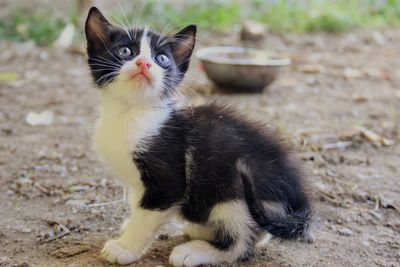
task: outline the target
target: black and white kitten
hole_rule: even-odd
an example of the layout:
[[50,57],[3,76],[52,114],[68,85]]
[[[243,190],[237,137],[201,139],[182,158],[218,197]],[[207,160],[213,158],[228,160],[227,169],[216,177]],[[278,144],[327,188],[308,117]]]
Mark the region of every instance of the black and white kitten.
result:
[[174,216],[183,219],[186,225],[185,232],[192,240],[174,248],[168,261],[175,266],[196,266],[202,264],[218,264],[222,262],[232,262],[250,255],[261,236],[267,232],[281,239],[310,239],[308,228],[311,216],[310,206],[297,169],[290,161],[285,148],[264,128],[244,120],[227,109],[213,105],[179,108],[174,103],[174,93],[188,68],[195,41],[196,27],[192,25],[171,36],[164,36],[145,28],[126,29],[111,25],[96,8],[91,8],[85,26],[87,41],[88,62],[95,82],[100,89],[100,114],[95,131],[95,149],[120,179],[129,188],[131,213],[124,225],[119,238],[107,241],[101,253],[104,258],[111,263],[127,264],[139,260],[151,244],[158,229]]

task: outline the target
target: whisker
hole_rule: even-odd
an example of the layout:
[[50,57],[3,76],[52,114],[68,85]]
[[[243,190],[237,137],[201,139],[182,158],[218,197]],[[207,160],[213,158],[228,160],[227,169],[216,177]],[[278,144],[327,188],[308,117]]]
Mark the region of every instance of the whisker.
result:
[[161,46],[165,44],[165,43],[176,42],[184,42],[185,39],[182,37],[187,37],[194,38],[195,42],[201,44],[206,43],[206,42],[199,38],[200,37],[184,34],[180,34],[177,36],[170,36],[166,38],[165,37],[164,43],[161,44]]
[[102,80],[104,79],[104,80],[110,76],[112,75],[116,75],[110,79],[100,86],[104,87],[103,88],[107,86],[110,83],[115,80],[118,74],[118,72],[113,72],[111,73],[110,73],[101,77],[102,78],[95,82],[98,83]]
[[128,24],[127,26],[118,16],[117,16],[109,12],[108,11],[108,15],[112,17],[115,20],[117,20],[117,23],[120,24],[121,28],[126,32],[130,40],[133,41],[133,39],[129,30],[129,22],[126,17],[126,15],[119,1],[120,0],[116,0],[119,6],[120,10],[125,18],[125,19]]
[[[128,29],[133,27],[132,26],[130,23],[124,10],[122,7],[120,0],[117,0],[119,7],[122,12],[123,15],[125,19],[126,24],[127,22]],[[130,37],[131,39],[131,35],[128,33]]]
[[144,2],[142,1],[132,1],[132,2],[135,7],[133,10],[134,10],[134,14],[133,12],[132,17],[131,23],[133,31],[134,38],[137,39],[137,32],[138,34],[137,28],[141,28],[139,27],[140,23],[139,23],[141,20],[141,15],[143,12],[144,6]]
[[114,62],[104,58],[99,55],[97,56],[101,58],[102,59],[92,58],[87,58],[94,61],[95,61],[99,63],[109,64],[112,65],[119,66],[118,64]]
[[97,63],[89,63],[89,66],[93,66],[98,67],[96,66],[101,67],[107,67],[115,69],[120,67],[121,66],[109,65],[111,64]]
[[133,39],[131,35],[128,27],[123,23],[121,19],[117,17],[117,16],[110,13],[110,15],[113,19],[119,21],[117,22],[121,28],[125,31],[128,36],[128,38],[131,40],[129,41],[133,41]]
[[105,48],[112,57],[116,60],[123,65],[124,63],[113,55],[109,49],[107,47],[104,41],[98,33],[98,36],[102,42]]
[[105,60],[111,64],[113,64],[117,66],[122,66],[119,64],[123,63],[121,61],[117,59],[118,63],[112,61],[108,59],[103,57],[100,55],[98,55],[99,58]]
[[159,45],[159,42],[161,38],[164,39],[164,38],[168,38],[169,33],[176,29],[177,28],[182,27],[180,26],[184,24],[182,23],[181,23],[177,25],[173,26],[169,29],[166,28],[172,24],[170,23],[166,25],[160,35],[156,45],[158,47],[163,45]]
[[96,72],[111,71],[115,71],[115,69],[104,68],[102,69],[97,69],[90,71],[92,72]]

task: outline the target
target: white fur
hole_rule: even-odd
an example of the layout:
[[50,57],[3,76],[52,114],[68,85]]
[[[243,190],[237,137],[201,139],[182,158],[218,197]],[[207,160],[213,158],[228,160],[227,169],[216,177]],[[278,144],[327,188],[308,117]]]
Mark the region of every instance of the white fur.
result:
[[[133,152],[146,149],[146,140],[157,134],[170,115],[171,109],[167,103],[162,102],[160,95],[162,89],[162,70],[151,58],[148,38],[144,33],[141,43],[141,53],[134,59],[128,62],[122,67],[116,80],[101,90],[100,103],[100,116],[97,122],[95,136],[95,150],[111,168],[115,175],[130,188],[130,195],[131,215],[124,225],[121,236],[117,239],[107,241],[102,251],[102,257],[111,263],[128,264],[138,260],[152,241],[157,230],[172,215],[171,211],[160,212],[143,209],[139,207],[139,202],[143,194],[144,190],[139,171],[133,161]],[[151,83],[147,82],[145,78],[141,77],[130,79],[128,74],[137,71],[136,60],[143,59],[153,62],[149,70]]]
[[251,172],[248,165],[246,164],[244,159],[238,159],[236,163],[236,169],[240,172],[238,173],[243,173],[247,176],[249,177],[251,176]]
[[262,204],[268,216],[278,218],[284,218],[286,215],[286,210],[285,206],[281,203],[280,202],[268,201],[263,201]]
[[214,236],[214,232],[212,227],[206,225],[196,224],[188,222],[185,222],[183,232],[191,239],[198,239],[203,240],[212,241]]
[[150,59],[151,57],[151,50],[149,44],[148,35],[147,37],[148,31],[147,29],[144,29],[142,36],[140,47],[140,52],[143,57]]
[[[118,239],[107,241],[101,253],[102,257],[110,263],[129,264],[140,259],[140,258],[146,251],[153,241],[157,230],[174,214],[174,210],[162,211],[155,211],[143,209],[138,207],[132,209],[131,214],[127,221],[123,223],[127,225],[125,225],[121,235]],[[138,201],[134,199],[132,205]]]
[[[171,111],[167,103],[162,102],[159,92],[162,90],[162,84],[163,70],[151,58],[149,41],[145,30],[141,40],[141,52],[137,57],[130,61],[126,62],[122,68],[116,80],[101,90],[100,94],[100,116],[97,122],[95,136],[95,150],[108,164],[116,176],[126,184],[140,190],[141,185],[139,173],[132,159],[132,153],[140,149],[144,149],[145,139],[157,134],[159,130],[168,118]],[[152,83],[150,85],[142,76],[135,79],[128,79],[129,72],[135,72],[138,68],[135,62],[139,59],[144,59],[152,63],[149,72],[151,76]]]
[[[209,222],[217,224],[219,223],[223,223],[225,228],[232,234],[242,236],[244,232],[249,232],[249,226],[253,226],[254,222],[248,210],[248,206],[244,201],[240,200],[231,200],[233,201],[224,202],[217,204],[212,210],[209,218]],[[248,233],[244,236],[250,236]]]
[[111,263],[117,263],[123,265],[136,261],[140,259],[140,254],[126,249],[119,244],[117,240],[108,240],[104,246],[101,253],[102,257],[106,260]]
[[[230,234],[234,235],[236,238],[235,242],[229,250],[224,251],[216,248],[206,241],[202,240],[194,240],[180,245],[174,248],[170,256],[169,261],[173,266],[183,266],[187,267],[196,266],[202,264],[218,264],[224,262],[232,262],[236,260],[247,251],[249,239],[251,238],[251,229],[253,222],[247,208],[247,205],[242,201],[234,200],[228,202],[217,204],[212,210],[207,224],[211,227],[223,224],[223,227],[228,230]],[[208,232],[203,229],[204,233]]]
[[172,252],[169,259],[170,264],[176,267],[188,267],[197,266],[203,264],[216,264],[222,262],[218,257],[218,252],[209,242],[201,240],[195,240],[188,242],[175,247]]
[[95,136],[95,150],[106,162],[111,168],[115,175],[123,182],[136,188],[141,186],[140,175],[133,161],[133,153],[139,149],[144,149],[146,138],[156,135],[165,122],[168,118],[171,110],[168,107],[158,108],[149,107],[145,105],[131,105],[118,100],[108,95],[108,92],[102,92],[101,99],[100,117],[97,122]]

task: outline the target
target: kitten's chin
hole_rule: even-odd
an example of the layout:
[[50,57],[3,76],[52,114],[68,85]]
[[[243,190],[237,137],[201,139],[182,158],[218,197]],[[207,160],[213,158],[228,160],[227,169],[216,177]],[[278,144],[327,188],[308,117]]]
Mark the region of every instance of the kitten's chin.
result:
[[147,83],[146,82],[150,85],[152,85],[153,81],[153,79],[150,74],[142,72],[138,73],[137,73],[130,76],[130,80],[134,82],[143,83],[143,82]]
[[149,102],[154,103],[161,101],[161,89],[160,82],[155,81],[150,84],[147,79],[140,77],[133,79],[123,79],[126,77],[119,77],[115,82],[108,85],[105,91],[105,95],[114,99],[119,99],[119,101],[132,103],[133,104],[144,104]]
[[140,90],[141,88],[142,90],[149,89],[154,89],[155,87],[156,81],[149,75],[147,75],[139,73],[132,76],[127,75],[123,77],[121,77],[120,82],[121,83],[125,85],[126,89]]
[[130,80],[127,81],[127,89],[134,90],[149,90],[153,88],[153,85],[145,78],[140,77]]

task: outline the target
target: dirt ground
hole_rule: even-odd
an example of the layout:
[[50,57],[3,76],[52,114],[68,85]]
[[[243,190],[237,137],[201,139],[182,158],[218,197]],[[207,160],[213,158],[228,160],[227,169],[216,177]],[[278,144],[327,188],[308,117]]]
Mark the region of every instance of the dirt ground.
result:
[[[265,42],[258,45],[289,56],[294,60],[292,66],[282,71],[279,79],[261,94],[224,94],[212,88],[196,62],[191,66],[191,73],[186,82],[188,100],[197,104],[212,99],[225,103],[280,130],[297,148],[313,192],[315,243],[309,244],[272,240],[259,250],[257,257],[233,266],[400,266],[400,45],[400,30],[389,29],[382,31],[362,31],[340,35],[268,35]],[[91,149],[91,135],[96,115],[97,92],[92,86],[84,56],[53,49],[39,49],[27,44],[11,44],[2,42],[0,46],[0,72],[15,72],[19,76],[0,79],[0,266],[110,266],[99,258],[99,252],[107,239],[117,235],[119,225],[128,212],[127,205],[122,202],[123,188],[110,174]],[[168,266],[168,256],[173,246],[184,240],[173,224],[164,229],[151,249],[136,266]],[[30,126],[25,121],[27,113],[48,110],[54,113],[54,122],[48,126]],[[232,36],[200,36],[198,47],[214,44],[231,45],[238,41]]]

